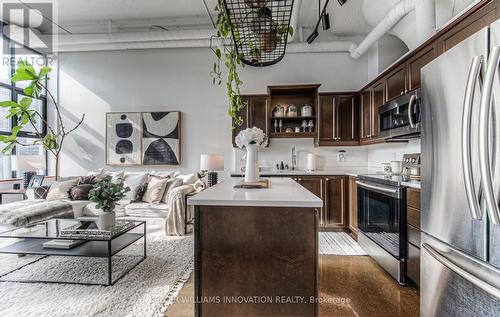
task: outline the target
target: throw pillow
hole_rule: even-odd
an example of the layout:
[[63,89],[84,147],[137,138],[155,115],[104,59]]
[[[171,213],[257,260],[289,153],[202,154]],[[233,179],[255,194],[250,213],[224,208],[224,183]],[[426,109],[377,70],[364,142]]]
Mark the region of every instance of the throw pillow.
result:
[[72,187],[76,186],[78,179],[72,179],[74,180],[63,181],[59,181],[52,184],[47,195],[46,199],[49,200],[67,199],[71,196],[70,195],[69,193]]
[[119,171],[117,172],[104,172],[98,175],[96,175],[95,182],[98,182],[108,176],[111,176],[113,182],[115,182],[123,179],[125,175],[124,171]]
[[129,187],[130,191],[126,193],[122,200],[126,200],[131,201],[135,199],[136,198],[137,192],[140,187],[140,186],[148,181],[148,174],[144,173],[140,174],[135,174],[127,173],[124,178],[124,186]]
[[42,186],[33,188],[34,194],[34,198],[37,199],[46,199],[50,186],[51,185],[44,185],[46,186]]
[[100,168],[94,171],[91,171],[87,173],[87,176],[97,176],[101,174],[102,174],[104,169],[102,168]]
[[79,181],[78,182],[79,185],[88,184],[94,184],[95,182],[96,176],[94,175],[90,175],[88,176],[83,176],[79,177]]
[[72,200],[88,200],[89,198],[89,193],[92,188],[93,188],[93,184],[81,184],[71,188],[70,195],[70,196]]
[[153,171],[149,173],[152,176],[161,177],[166,178],[175,176],[173,171],[161,172],[157,171]]
[[177,177],[183,180],[183,185],[187,185],[194,184],[199,178],[200,180],[200,175],[197,173],[194,173],[190,174],[179,174]]
[[168,198],[170,194],[173,189],[182,185],[183,184],[182,179],[178,178],[169,178],[167,182],[165,192],[163,196],[162,201],[164,203],[168,203]]
[[156,204],[160,203],[160,202],[163,197],[168,179],[169,178],[163,178],[151,177],[144,195],[142,201],[150,203],[154,203]]
[[148,186],[148,183],[142,183],[138,188],[135,196],[132,200],[131,202],[141,202],[146,191]]

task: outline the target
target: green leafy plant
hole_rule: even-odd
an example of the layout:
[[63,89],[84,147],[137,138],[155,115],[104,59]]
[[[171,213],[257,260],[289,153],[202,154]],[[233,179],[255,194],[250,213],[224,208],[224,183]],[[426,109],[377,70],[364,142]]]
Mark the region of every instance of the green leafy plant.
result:
[[[247,39],[243,43],[240,34],[240,30],[239,26],[233,26],[230,20],[228,12],[225,5],[224,0],[218,0],[215,9],[217,16],[216,24],[217,32],[216,38],[220,39],[220,44],[215,46],[211,45],[211,48],[216,58],[211,72],[213,84],[218,85],[222,84],[222,78],[221,63],[223,59],[227,72],[226,90],[229,99],[228,114],[232,119],[233,127],[242,125],[243,119],[237,114],[241,109],[247,106],[247,102],[243,101],[240,95],[240,89],[242,82],[238,73],[238,66],[245,67],[242,62],[243,54],[237,52],[236,45],[240,47],[244,45],[249,46],[251,56],[258,61],[261,58],[263,53],[274,50],[277,43],[282,43],[286,41],[288,35],[293,35],[293,27],[286,25],[281,25],[273,21],[272,28],[269,33],[259,34],[253,39]],[[267,0],[254,6],[249,5],[250,8],[247,14],[247,17],[253,14],[259,15],[266,11],[261,8],[267,4]],[[262,43],[265,43],[265,47],[259,47]],[[264,40],[258,38],[264,35]]]
[[130,191],[130,187],[125,187],[123,181],[112,181],[111,176],[107,176],[95,184],[89,193],[89,200],[96,203],[96,207],[103,210],[105,212],[110,212],[114,210],[117,201],[118,201],[124,197],[126,192]]
[[[20,60],[17,65],[17,69],[11,79],[13,83],[22,82],[28,82],[28,86],[24,90],[24,94],[29,97],[23,97],[18,103],[10,100],[0,102],[0,106],[8,109],[7,119],[16,118],[17,124],[12,127],[10,135],[0,135],[0,141],[6,145],[1,152],[6,155],[10,154],[16,145],[23,146],[27,146],[32,145],[20,142],[18,136],[19,132],[27,126],[32,126],[36,137],[34,144],[40,144],[55,157],[56,179],[59,175],[59,158],[65,138],[83,123],[85,116],[84,114],[80,121],[71,129],[67,130],[62,119],[59,105],[45,83],[48,79],[48,74],[52,71],[51,67],[45,66],[37,73],[33,66],[27,61]],[[39,98],[44,89],[50,98],[56,114],[56,124],[53,128],[38,111],[30,108],[32,102],[32,98]],[[37,122],[42,122],[47,128],[46,133],[37,126]]]
[[226,88],[229,101],[228,114],[233,120],[233,125],[238,126],[243,123],[243,119],[238,115],[238,111],[245,107],[246,103],[241,99],[240,92],[241,81],[237,70],[238,65],[244,67],[241,61],[242,59],[242,55],[238,53],[233,43],[231,43],[232,30],[232,26],[223,0],[218,0],[215,10],[217,13],[217,20],[216,24],[217,28],[217,37],[221,39],[221,44],[217,47],[212,49],[216,57],[216,61],[213,66],[213,69],[211,73],[214,86],[215,85],[220,85],[222,81],[221,61],[224,56],[225,60],[224,66],[225,65],[228,73],[227,76]]

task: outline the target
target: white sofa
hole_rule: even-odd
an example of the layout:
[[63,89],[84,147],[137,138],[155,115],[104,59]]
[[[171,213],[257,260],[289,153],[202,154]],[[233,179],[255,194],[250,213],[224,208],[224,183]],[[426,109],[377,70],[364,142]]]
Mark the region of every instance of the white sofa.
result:
[[[164,223],[164,232],[168,235],[184,235],[187,233],[188,223],[192,223],[194,212],[186,205],[186,195],[202,190],[205,187],[203,182],[199,183],[189,181],[182,185],[174,188],[169,194],[167,202],[158,204],[143,202],[120,201],[117,205],[115,209],[118,218],[155,219]],[[67,205],[67,209],[54,215],[58,217],[64,216],[70,218],[97,217],[101,211],[96,208],[96,204],[86,200],[77,200],[63,199],[60,201]],[[38,204],[45,201],[37,198],[33,190],[27,192],[28,200],[26,201],[0,206],[0,210],[3,209],[5,213],[11,213],[15,218],[16,208],[20,207],[24,208]],[[3,217],[10,219],[9,223],[0,223],[0,231],[8,228],[12,228],[12,217]],[[40,217],[33,217],[36,221],[40,221],[50,219],[50,213],[46,213],[46,216]],[[183,175],[173,174],[175,177]],[[65,177],[66,180],[73,177]]]

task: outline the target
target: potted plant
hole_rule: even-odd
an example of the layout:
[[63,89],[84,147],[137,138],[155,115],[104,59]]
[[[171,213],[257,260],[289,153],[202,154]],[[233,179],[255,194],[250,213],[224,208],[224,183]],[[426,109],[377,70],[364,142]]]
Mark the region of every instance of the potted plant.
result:
[[126,192],[130,191],[130,187],[125,187],[123,181],[112,181],[111,176],[107,176],[95,184],[89,193],[89,200],[93,202],[97,203],[96,207],[102,210],[97,220],[97,225],[100,230],[109,230],[114,228],[116,221],[116,215],[114,209],[117,201],[123,198]]
[[[7,155],[11,153],[15,146],[30,146],[34,144],[41,144],[43,148],[54,156],[55,160],[55,175],[58,180],[59,174],[60,156],[66,137],[76,130],[84,122],[85,114],[83,114],[80,120],[71,128],[66,128],[61,112],[61,107],[47,86],[48,75],[52,70],[49,66],[42,67],[38,73],[28,61],[20,60],[17,65],[16,71],[10,80],[15,83],[26,83],[29,85],[22,91],[27,97],[22,97],[18,103],[10,100],[0,101],[0,107],[6,108],[8,112],[6,119],[17,118],[16,122],[17,124],[12,127],[10,135],[0,135],[0,143],[4,146],[1,150],[2,154]],[[41,113],[31,108],[32,98],[39,98],[44,91],[49,96],[54,110],[55,115],[54,122],[47,121]],[[34,132],[36,139],[33,144],[22,141],[22,137],[18,137],[18,133],[26,128],[31,128]],[[48,128],[46,133],[38,128],[37,122],[41,122]]]
[[235,141],[236,145],[240,148],[246,148],[247,153],[246,155],[245,182],[255,182],[259,180],[259,174],[258,151],[261,146],[262,148],[267,147],[268,139],[265,133],[261,129],[254,127],[243,130],[236,136]]

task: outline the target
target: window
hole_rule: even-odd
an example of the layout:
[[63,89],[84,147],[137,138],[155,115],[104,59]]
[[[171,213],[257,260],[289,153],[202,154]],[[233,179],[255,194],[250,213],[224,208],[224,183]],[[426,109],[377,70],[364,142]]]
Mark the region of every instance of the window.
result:
[[[0,49],[2,65],[0,68],[0,101],[10,100],[18,102],[25,96],[23,90],[27,85],[23,83],[12,83],[10,80],[15,71],[15,65],[20,59],[27,60],[38,72],[47,62],[46,57],[32,50],[27,49],[32,53],[23,55],[15,55],[14,45],[9,39],[3,36],[1,21],[0,24],[0,42],[2,46]],[[26,125],[25,128],[18,133],[20,143],[25,144],[33,144],[29,146],[16,146],[13,150],[13,154],[18,155],[31,155],[42,156],[45,162],[47,154],[41,145],[35,145],[33,143],[38,136],[37,131],[44,137],[47,128],[43,121],[47,119],[46,107],[47,103],[46,96],[42,95],[39,99],[32,98],[31,108],[37,111],[43,117],[42,121],[38,116],[35,124],[36,129],[30,124]],[[17,124],[17,118],[6,118],[8,111],[6,108],[0,108],[0,134],[5,135],[9,135],[13,126]],[[5,156],[0,153],[0,178],[8,178],[12,176],[11,161],[10,156]],[[4,148],[5,144],[0,143],[0,149]],[[9,46],[5,45],[6,41]]]

